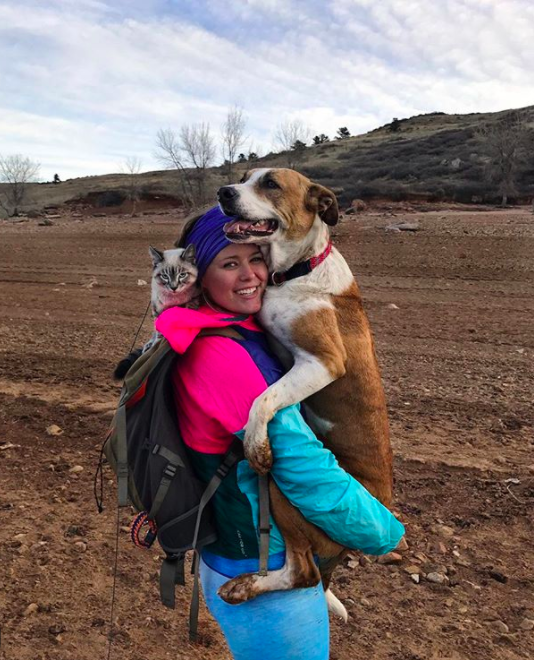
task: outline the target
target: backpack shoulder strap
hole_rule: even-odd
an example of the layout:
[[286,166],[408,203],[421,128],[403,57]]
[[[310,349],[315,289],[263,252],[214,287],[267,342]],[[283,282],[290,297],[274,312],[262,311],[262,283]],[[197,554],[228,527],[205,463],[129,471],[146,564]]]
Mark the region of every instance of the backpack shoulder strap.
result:
[[221,336],[230,338],[238,340],[243,340],[243,336],[232,326],[226,326],[228,327],[214,328],[205,328],[201,330],[198,336]]

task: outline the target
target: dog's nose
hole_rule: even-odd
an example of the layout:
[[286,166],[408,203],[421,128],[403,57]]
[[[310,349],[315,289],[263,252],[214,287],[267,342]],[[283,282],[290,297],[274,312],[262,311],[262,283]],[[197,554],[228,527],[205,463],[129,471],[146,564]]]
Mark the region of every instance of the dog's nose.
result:
[[219,189],[217,195],[219,201],[222,202],[226,201],[230,201],[236,197],[238,193],[233,186],[224,186]]

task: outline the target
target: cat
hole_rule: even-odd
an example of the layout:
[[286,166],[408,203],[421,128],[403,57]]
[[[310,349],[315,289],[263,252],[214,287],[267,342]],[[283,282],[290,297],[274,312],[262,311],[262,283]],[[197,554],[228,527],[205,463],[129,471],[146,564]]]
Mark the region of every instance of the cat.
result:
[[157,318],[161,312],[170,307],[177,306],[185,306],[191,303],[199,294],[197,282],[198,272],[195,261],[195,249],[193,243],[186,248],[179,248],[168,250],[162,252],[151,246],[148,249],[153,262],[151,293],[152,309],[153,317]]
[[[155,319],[167,308],[177,306],[197,308],[200,291],[198,284],[198,272],[195,259],[195,248],[192,244],[185,248],[179,248],[162,251],[150,246],[149,253],[152,259],[153,267],[151,285],[151,299],[152,315]],[[137,358],[151,348],[160,339],[160,335],[155,329],[151,338],[141,349],[135,349],[117,365],[114,374],[115,379],[122,380]]]

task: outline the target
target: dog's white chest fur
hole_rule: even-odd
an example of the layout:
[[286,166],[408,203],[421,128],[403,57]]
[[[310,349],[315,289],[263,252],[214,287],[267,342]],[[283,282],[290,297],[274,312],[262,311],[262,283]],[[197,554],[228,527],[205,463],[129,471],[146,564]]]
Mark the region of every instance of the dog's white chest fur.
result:
[[[307,353],[295,343],[292,336],[294,328],[301,323],[305,324],[307,315],[320,309],[334,309],[334,302],[332,296],[341,294],[349,288],[353,282],[353,276],[346,262],[337,250],[333,250],[328,259],[306,276],[288,281],[280,287],[272,286],[267,289],[259,317],[262,324],[295,359],[307,363],[306,372],[309,379],[313,381],[315,374],[323,371],[324,367],[315,356]],[[316,414],[306,405],[311,414],[307,417],[315,433],[325,435],[333,428],[332,423]]]
[[294,347],[291,338],[291,331],[298,319],[304,319],[308,313],[323,308],[333,309],[334,304],[331,296],[340,295],[352,285],[354,280],[352,273],[345,260],[334,247],[332,252],[322,264],[305,276],[288,281],[279,287],[271,286],[267,288],[259,318],[264,327],[276,337],[290,350]]

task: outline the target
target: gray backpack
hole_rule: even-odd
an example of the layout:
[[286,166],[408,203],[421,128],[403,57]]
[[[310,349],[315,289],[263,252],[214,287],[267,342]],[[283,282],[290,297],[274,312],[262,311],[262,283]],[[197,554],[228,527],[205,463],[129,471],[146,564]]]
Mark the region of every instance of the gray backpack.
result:
[[[242,442],[236,438],[207,485],[197,479],[189,460],[186,447],[181,437],[176,413],[171,375],[177,356],[165,339],[161,338],[150,349],[135,360],[126,374],[118,406],[102,450],[118,478],[118,506],[134,505],[139,514],[132,525],[131,540],[140,547],[149,548],[157,539],[165,554],[160,573],[160,595],[164,606],[175,608],[175,584],[185,585],[184,560],[186,551],[195,550],[194,569],[195,576],[190,616],[190,637],[196,638],[198,611],[198,553],[202,547],[215,541],[217,536],[209,502],[235,463],[243,458]],[[269,537],[268,479],[260,477],[260,572],[266,573]],[[201,335],[219,335],[241,340],[241,335],[232,327],[202,330]],[[140,535],[148,527],[145,536]]]

